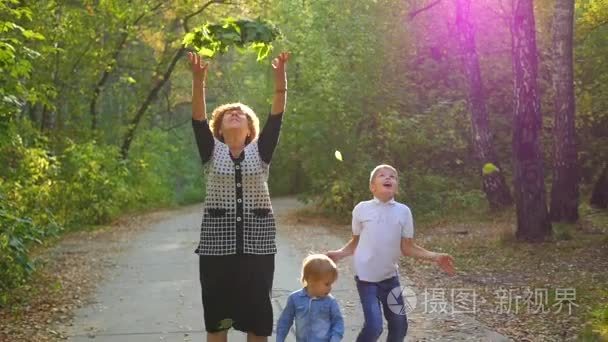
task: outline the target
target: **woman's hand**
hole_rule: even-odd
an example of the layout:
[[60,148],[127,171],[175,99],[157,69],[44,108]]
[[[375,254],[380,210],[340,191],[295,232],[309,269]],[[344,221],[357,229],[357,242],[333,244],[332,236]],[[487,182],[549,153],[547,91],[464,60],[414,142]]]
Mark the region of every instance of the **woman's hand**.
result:
[[208,67],[208,63],[203,60],[198,54],[189,52],[188,57],[191,67],[193,77],[192,82],[192,118],[197,121],[206,120],[206,108],[205,89],[205,85]]
[[205,62],[198,54],[192,52],[188,52],[188,58],[190,62],[193,78],[195,81],[203,83],[206,81],[207,72],[209,63]]
[[285,91],[287,86],[286,71],[286,65],[289,58],[289,52],[281,52],[272,62],[272,67],[274,71],[275,77],[275,91]]

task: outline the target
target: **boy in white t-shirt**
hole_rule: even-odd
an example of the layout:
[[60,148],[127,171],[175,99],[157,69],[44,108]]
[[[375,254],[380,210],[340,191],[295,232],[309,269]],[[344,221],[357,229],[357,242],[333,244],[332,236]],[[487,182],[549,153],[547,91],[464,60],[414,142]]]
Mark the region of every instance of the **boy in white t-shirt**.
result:
[[[450,275],[454,274],[453,258],[447,254],[428,251],[414,243],[413,219],[410,209],[405,205],[394,200],[398,185],[398,174],[395,168],[389,165],[384,164],[376,167],[370,174],[370,189],[374,197],[372,200],[360,202],[354,209],[352,215],[352,225],[353,235],[351,240],[339,250],[325,253],[336,262],[347,256],[354,255],[355,278],[364,314],[364,327],[357,337],[357,342],[366,342],[377,341],[382,332],[382,310],[388,324],[388,342],[404,341],[408,328],[406,312],[395,308],[403,305],[397,269],[397,263],[401,255],[425,259],[434,261]],[[387,302],[390,296],[391,300],[396,299],[397,303],[391,303],[391,308]]]

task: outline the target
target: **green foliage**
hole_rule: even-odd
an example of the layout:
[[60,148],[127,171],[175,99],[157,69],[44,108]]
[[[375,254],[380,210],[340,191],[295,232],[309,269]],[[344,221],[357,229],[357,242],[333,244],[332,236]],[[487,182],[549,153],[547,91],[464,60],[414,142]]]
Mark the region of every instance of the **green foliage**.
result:
[[[273,161],[272,193],[304,192],[318,201],[328,214],[347,218],[356,202],[372,197],[368,188],[369,173],[376,164],[387,163],[394,165],[402,174],[401,181],[403,188],[398,198],[413,206],[416,216],[437,216],[449,210],[455,211],[464,205],[484,205],[475,189],[480,184],[475,181],[478,176],[469,146],[469,122],[466,104],[462,99],[450,99],[432,89],[437,86],[430,84],[427,89],[413,85],[408,76],[408,59],[414,59],[406,50],[410,42],[406,26],[390,24],[403,20],[400,15],[407,8],[389,1],[369,2],[346,1],[339,4],[329,1],[306,3],[298,1],[282,1],[277,7],[278,24],[284,29],[287,40],[280,48],[292,51],[294,58],[290,65],[288,118],[284,123],[280,146]],[[427,103],[416,99],[421,92],[428,96],[432,91],[444,97],[441,102],[432,97]]]
[[606,304],[602,307],[595,309],[592,316],[593,318],[594,331],[598,334],[603,338],[608,338],[608,304]]
[[[590,317],[585,328],[581,333],[578,340],[585,341],[605,341],[608,337],[608,304],[599,304],[591,313]],[[604,296],[608,294],[608,293],[604,293]]]
[[55,225],[48,225],[45,229],[41,229],[34,224],[31,218],[24,215],[23,211],[24,207],[19,207],[13,202],[8,200],[5,194],[7,190],[3,184],[0,184],[0,306],[8,299],[7,294],[7,290],[22,284],[35,268],[34,264],[28,255],[29,247],[33,244],[41,244],[43,239],[53,236],[59,232],[59,227]]
[[183,43],[186,47],[194,47],[198,53],[203,56],[211,58],[220,53],[225,53],[231,45],[240,48],[244,48],[249,47],[257,51],[257,60],[260,61],[264,59],[268,56],[272,49],[271,43],[278,38],[281,34],[278,28],[269,22],[258,19],[254,21],[241,19],[228,18],[223,20],[221,24],[214,24],[208,23],[188,33],[184,36]]
[[[66,229],[80,229],[91,225],[105,223],[127,210],[192,202],[200,199],[203,194],[199,160],[192,154],[192,136],[187,139],[188,143],[176,144],[169,134],[154,130],[147,131],[134,147],[133,158],[128,161],[120,161],[118,147],[113,145],[102,145],[92,141],[77,144],[68,138],[65,142],[65,148],[60,154],[53,156],[49,150],[33,145],[44,143],[44,139],[25,125],[20,128],[11,123],[8,132],[11,138],[0,139],[0,164],[5,165],[0,172],[0,305],[6,301],[8,290],[23,283],[35,268],[35,263],[30,257],[31,248],[46,244]],[[21,136],[17,131],[26,133]]]
[[608,89],[604,86],[608,80],[608,61],[605,57],[608,53],[608,0],[584,0],[576,3],[575,51],[576,61],[575,65],[576,95],[576,122],[581,170],[583,185],[591,183],[595,180],[608,156],[608,112],[604,109],[608,108]]
[[576,33],[579,39],[584,39],[586,35],[592,34],[594,30],[600,28],[608,23],[608,1],[604,0],[584,0],[575,2],[575,7],[578,13]]
[[172,136],[170,133],[156,129],[143,132],[136,141],[132,150],[132,156],[129,162],[130,175],[129,180],[129,190],[135,194],[137,202],[132,204],[134,207],[143,208],[160,205],[168,205],[190,203],[200,200],[204,194],[203,177],[200,159],[194,146],[190,127],[184,127],[188,133],[185,138]]
[[32,42],[44,40],[44,36],[36,31],[29,29],[28,25],[32,19],[32,10],[16,0],[0,0],[0,33],[2,37],[0,41],[0,92],[0,121],[5,122],[11,119],[14,114],[25,102],[29,98],[38,95],[33,89],[29,89],[28,80],[32,71],[32,61],[38,57],[39,53],[31,48]]
[[[92,225],[107,222],[124,208],[133,197],[130,192],[127,182],[129,171],[124,163],[120,162],[118,148],[114,146],[101,146],[92,141],[78,145],[69,140],[67,147],[62,155],[58,159],[61,166],[52,197],[62,200],[53,203],[54,212],[60,217],[63,224],[68,227],[78,227],[78,225]],[[74,215],[75,211],[79,215]]]
[[[17,129],[10,123],[6,126],[5,135],[0,138],[0,162],[3,166],[0,170],[0,305],[7,299],[6,291],[11,288],[22,284],[35,268],[35,264],[29,257],[29,250],[32,245],[41,244],[48,238],[56,236],[61,230],[53,212],[48,206],[52,184],[52,180],[57,173],[55,160],[47,154],[44,149],[37,147],[29,147],[25,145],[22,137],[16,133]],[[28,131],[28,127],[24,127],[22,131]]]

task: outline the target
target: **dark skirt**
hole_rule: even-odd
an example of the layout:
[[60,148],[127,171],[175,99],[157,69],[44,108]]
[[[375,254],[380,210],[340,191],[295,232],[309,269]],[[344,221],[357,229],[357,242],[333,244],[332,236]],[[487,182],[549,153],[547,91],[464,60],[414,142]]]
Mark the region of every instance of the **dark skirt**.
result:
[[213,333],[227,330],[232,327],[240,331],[253,333],[258,336],[271,336],[273,325],[273,313],[271,301],[271,294],[275,262],[274,254],[264,255],[241,254],[220,256],[204,255],[199,255],[199,265],[205,328],[207,332]]

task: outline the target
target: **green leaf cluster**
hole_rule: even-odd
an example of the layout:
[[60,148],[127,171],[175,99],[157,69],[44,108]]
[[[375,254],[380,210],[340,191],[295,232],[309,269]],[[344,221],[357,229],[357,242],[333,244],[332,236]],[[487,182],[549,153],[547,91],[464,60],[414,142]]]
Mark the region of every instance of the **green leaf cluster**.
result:
[[217,24],[207,23],[186,34],[183,40],[184,46],[194,48],[200,55],[211,58],[220,53],[225,53],[231,45],[241,49],[250,48],[257,52],[257,60],[260,61],[266,58],[272,50],[272,42],[281,36],[280,30],[270,22],[259,19],[252,20],[228,18],[223,20],[221,24]]

